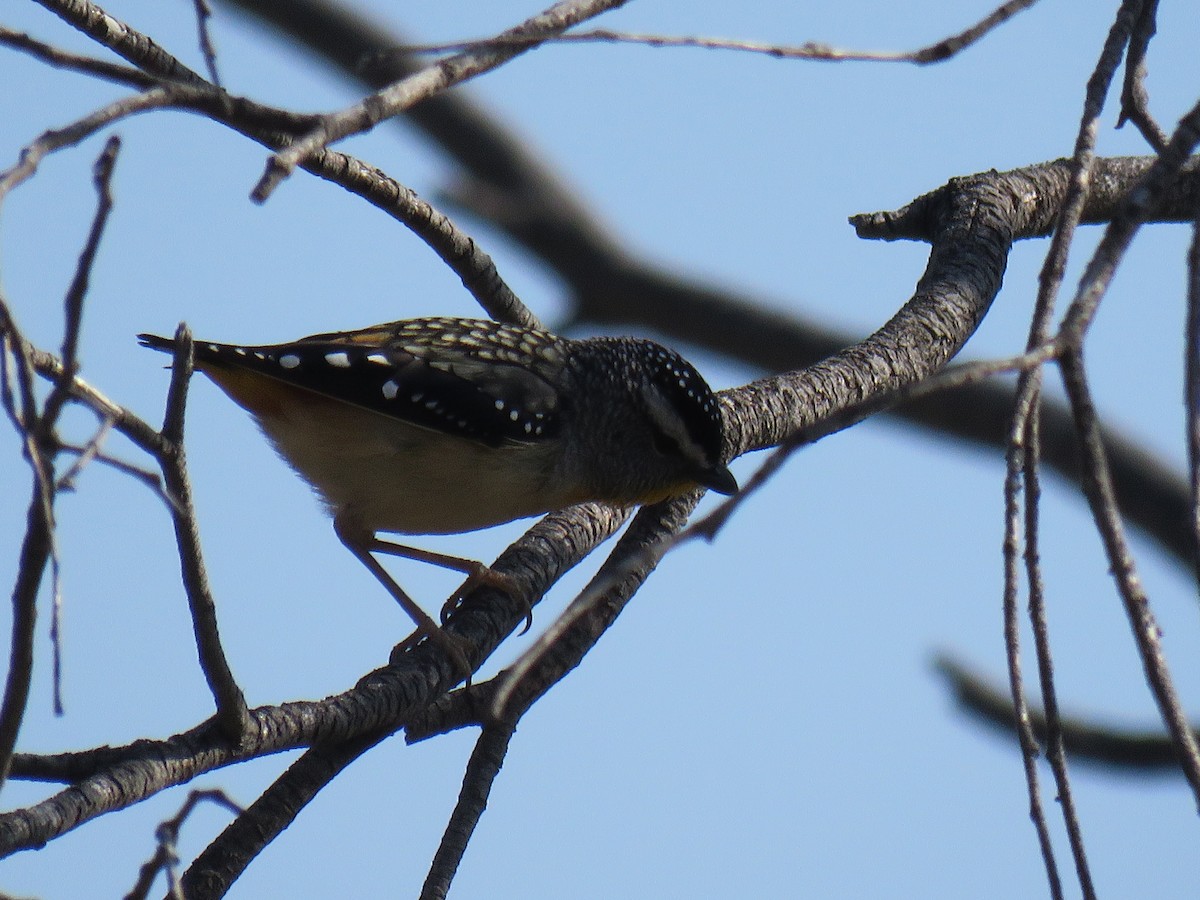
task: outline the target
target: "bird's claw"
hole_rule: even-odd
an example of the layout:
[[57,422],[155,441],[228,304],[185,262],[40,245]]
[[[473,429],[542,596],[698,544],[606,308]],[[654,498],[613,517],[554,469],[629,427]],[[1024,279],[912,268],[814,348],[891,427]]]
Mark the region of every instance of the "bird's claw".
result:
[[525,609],[525,624],[520,634],[528,633],[533,621],[533,613],[532,606],[526,600],[520,584],[510,575],[500,572],[480,563],[478,569],[474,569],[443,605],[440,612],[440,620],[444,625],[449,618],[461,605],[464,598],[478,587],[491,587],[501,590],[513,598],[522,602]]

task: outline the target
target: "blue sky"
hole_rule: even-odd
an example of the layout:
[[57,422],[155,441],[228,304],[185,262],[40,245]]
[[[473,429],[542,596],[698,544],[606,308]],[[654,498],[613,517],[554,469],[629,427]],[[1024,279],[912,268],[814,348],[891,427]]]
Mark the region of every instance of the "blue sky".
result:
[[[875,422],[806,448],[709,545],[690,545],[668,558],[592,655],[522,721],[452,897],[774,896],[1022,897],[1046,894],[1018,754],[956,711],[929,663],[942,650],[1002,678],[1001,597],[1002,458]],[[952,62],[933,67],[787,62],[729,53],[600,46],[541,48],[466,88],[548,159],[632,248],[686,272],[864,335],[906,301],[926,261],[924,245],[858,241],[845,217],[899,206],[957,174],[1029,164],[1070,154],[1088,78],[1116,3],[1043,2]],[[161,112],[122,123],[114,211],[89,292],[82,349],[83,376],[152,422],[160,418],[167,380],[161,357],[136,347],[137,331],[168,332],[184,318],[202,338],[254,344],[419,315],[476,313],[456,277],[398,224],[332,186],[298,173],[262,208],[246,199],[267,158],[264,149],[191,115]],[[341,546],[307,489],[273,455],[244,414],[198,378],[189,408],[189,460],[226,651],[252,705],[326,696],[380,664],[410,623]],[[95,465],[60,503],[67,715],[51,715],[47,616],[40,621],[38,668],[21,748],[47,752],[170,734],[207,717],[211,703],[195,658],[166,509],[146,488]],[[342,774],[235,884],[231,897],[416,894],[455,797],[474,732],[412,746],[389,740]],[[1087,355],[1104,417],[1177,466],[1183,466],[1182,336],[1186,228],[1157,225],[1141,234],[1100,313]],[[1050,479],[1045,500],[1044,553],[1061,699],[1067,710],[1141,728],[1158,721],[1086,507],[1072,489]],[[634,3],[596,24],[627,30],[907,50],[967,25],[992,2],[884,4],[700,3]],[[1076,765],[1073,779],[1098,888],[1103,896],[1194,896],[1195,805],[1181,778],[1121,777]],[[62,297],[94,206],[89,170],[105,136],[53,157],[5,202],[0,219],[1,285],[29,337],[50,349],[58,345]],[[0,865],[0,890],[56,898],[123,893],[153,849],[153,828],[183,803],[183,787]],[[355,90],[220,6],[213,29],[230,91],[299,110],[333,110],[354,100]],[[43,129],[65,124],[123,92],[0,52],[0,169]],[[1200,703],[1195,586],[1141,538],[1134,543],[1186,707]],[[1196,19],[1167,6],[1150,57],[1152,107],[1168,128],[1194,101]],[[1015,247],[1002,294],[966,355],[1007,355],[1022,347],[1045,242]],[[345,146],[429,198],[454,175],[451,166],[403,127],[384,127]],[[416,4],[394,23],[428,42],[490,34],[539,8],[506,0],[487,4]],[[564,310],[561,286],[491,228],[464,220],[523,299],[551,323]],[[24,522],[27,475],[11,432],[0,432],[0,582],[9,584]],[[106,7],[198,68],[190,3],[126,0]],[[288,753],[197,779],[249,804],[295,756]],[[8,4],[0,22],[55,43],[96,52],[35,3]],[[420,544],[488,561],[521,531],[521,524]],[[397,578],[432,610],[455,583],[447,574],[399,562]],[[193,857],[228,821],[227,812],[205,806],[185,825],[181,853]],[[758,373],[681,346],[716,387],[738,385]],[[1145,152],[1133,130],[1116,131],[1110,102],[1099,135],[1102,155]],[[538,606],[535,631],[551,619],[599,562],[598,555]],[[47,795],[44,785],[7,785],[6,808]],[[484,673],[510,662],[531,639],[511,637]],[[1088,230],[1071,257],[1076,274],[1099,232]],[[135,451],[115,438],[110,450],[135,461]],[[743,481],[756,461],[734,464]]]

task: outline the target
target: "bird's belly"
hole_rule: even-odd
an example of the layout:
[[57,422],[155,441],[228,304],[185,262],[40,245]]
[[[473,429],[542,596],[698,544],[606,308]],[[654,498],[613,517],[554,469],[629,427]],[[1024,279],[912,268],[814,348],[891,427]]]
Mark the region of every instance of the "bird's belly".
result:
[[474,530],[568,506],[585,498],[554,489],[554,447],[533,445],[493,448],[342,404],[332,408],[299,413],[293,408],[289,416],[259,416],[259,424],[283,458],[316,490],[334,515],[347,513],[369,530],[413,534],[455,533]]

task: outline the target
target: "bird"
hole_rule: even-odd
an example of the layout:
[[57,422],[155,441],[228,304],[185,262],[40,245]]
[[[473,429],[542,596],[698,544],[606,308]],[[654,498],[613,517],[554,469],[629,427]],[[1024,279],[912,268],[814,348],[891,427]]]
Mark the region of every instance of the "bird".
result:
[[[316,334],[285,343],[253,346],[193,341],[194,366],[249,413],[278,453],[314,490],[332,517],[338,538],[413,619],[416,630],[401,647],[427,637],[442,644],[470,678],[471,669],[462,650],[397,583],[372,554],[404,557],[463,572],[468,576],[446,607],[482,583],[516,591],[508,577],[478,562],[383,540],[379,534],[422,535],[464,533],[594,500],[622,506],[651,504],[700,487],[731,495],[739,488],[724,460],[723,420],[719,400],[699,372],[677,352],[650,340],[630,337],[568,338],[545,330],[484,319],[426,316],[356,330]],[[137,336],[143,346],[174,354],[177,340],[146,333]]]

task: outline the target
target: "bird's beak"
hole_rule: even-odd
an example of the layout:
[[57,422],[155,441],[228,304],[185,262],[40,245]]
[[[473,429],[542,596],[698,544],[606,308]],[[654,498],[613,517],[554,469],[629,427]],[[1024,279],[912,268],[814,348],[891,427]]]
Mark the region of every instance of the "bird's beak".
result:
[[738,490],[738,484],[735,478],[726,466],[718,464],[700,472],[697,478],[699,484],[721,494],[728,495],[735,494]]

